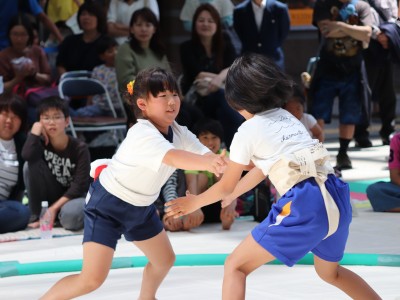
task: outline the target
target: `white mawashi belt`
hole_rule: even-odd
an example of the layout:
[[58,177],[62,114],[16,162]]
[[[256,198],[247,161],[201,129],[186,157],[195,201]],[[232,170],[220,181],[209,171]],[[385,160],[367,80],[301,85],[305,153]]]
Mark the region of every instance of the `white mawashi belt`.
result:
[[334,200],[327,190],[325,184],[328,174],[333,173],[333,169],[327,162],[329,158],[329,153],[321,142],[312,147],[303,149],[294,153],[290,159],[284,156],[270,168],[269,178],[277,190],[282,195],[284,194],[296,184],[310,177],[314,177],[320,188],[326,209],[329,228],[326,238],[333,234],[338,228],[340,213],[338,208]]

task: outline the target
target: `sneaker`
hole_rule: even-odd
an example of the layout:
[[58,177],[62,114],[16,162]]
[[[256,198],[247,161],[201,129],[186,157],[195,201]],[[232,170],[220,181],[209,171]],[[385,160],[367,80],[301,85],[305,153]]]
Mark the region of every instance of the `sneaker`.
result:
[[363,138],[361,139],[356,139],[355,142],[355,147],[362,148],[369,148],[373,146],[371,141],[367,138]]
[[336,168],[340,169],[341,170],[352,169],[352,164],[347,153],[343,152],[339,152],[336,158],[337,159]]

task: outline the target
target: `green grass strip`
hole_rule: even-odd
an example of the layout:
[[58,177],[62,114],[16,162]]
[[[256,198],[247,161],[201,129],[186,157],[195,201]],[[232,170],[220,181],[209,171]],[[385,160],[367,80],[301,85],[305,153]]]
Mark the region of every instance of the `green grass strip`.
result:
[[[75,260],[53,261],[44,262],[26,263],[20,263],[16,261],[0,262],[0,278],[14,276],[66,272],[76,272],[81,270],[82,264],[82,259]],[[400,255],[378,254],[353,254],[349,253],[344,255],[340,263],[341,265],[366,266],[381,266],[400,267]],[[228,254],[177,254],[176,259],[175,266],[222,266]],[[111,269],[130,268],[144,267],[148,261],[145,256],[137,256],[133,257],[117,257],[113,259]],[[313,265],[313,255],[309,253],[296,264],[300,265]],[[278,265],[282,265],[281,261],[275,260],[267,264]]]

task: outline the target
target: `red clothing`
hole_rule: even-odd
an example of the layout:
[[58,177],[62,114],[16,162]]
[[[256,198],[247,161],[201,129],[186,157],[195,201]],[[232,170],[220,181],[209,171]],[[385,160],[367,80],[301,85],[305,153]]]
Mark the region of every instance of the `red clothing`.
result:
[[390,170],[396,169],[400,169],[400,133],[398,133],[392,137],[390,144],[390,152],[389,163],[388,165]]

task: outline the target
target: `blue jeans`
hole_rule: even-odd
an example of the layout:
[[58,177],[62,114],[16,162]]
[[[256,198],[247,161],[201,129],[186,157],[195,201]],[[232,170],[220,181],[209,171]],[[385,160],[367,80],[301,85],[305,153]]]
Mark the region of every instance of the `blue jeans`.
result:
[[381,181],[372,184],[368,186],[366,192],[374,211],[379,212],[384,212],[396,208],[400,208],[400,186],[397,185],[390,182],[385,182]]
[[333,106],[333,104],[335,97],[339,97],[339,119],[341,124],[357,124],[360,122],[362,111],[362,94],[360,76],[358,72],[343,80],[335,80],[324,78],[319,79],[314,93],[311,110],[313,116],[317,119],[323,119],[325,123],[330,123]]
[[24,205],[20,202],[11,200],[0,200],[0,234],[9,232],[13,232],[25,229],[29,221],[30,215],[30,211],[28,207]]

